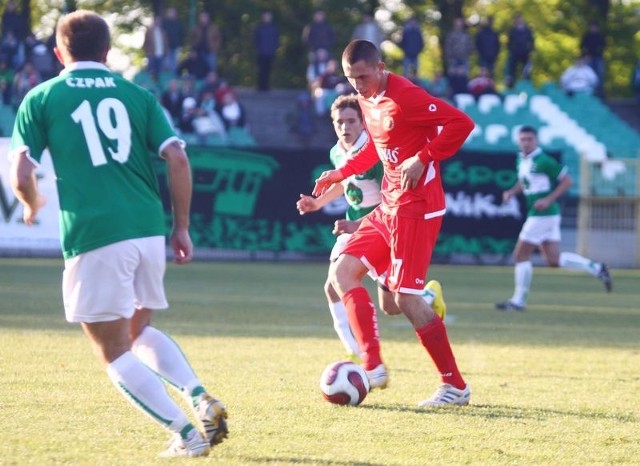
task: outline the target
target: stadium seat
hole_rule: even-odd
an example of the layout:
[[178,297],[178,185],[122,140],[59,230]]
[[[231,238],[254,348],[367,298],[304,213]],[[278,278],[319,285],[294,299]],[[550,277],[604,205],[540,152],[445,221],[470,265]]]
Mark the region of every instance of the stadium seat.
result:
[[475,98],[471,94],[463,93],[455,94],[453,97],[454,102],[456,107],[463,111],[469,106],[475,106],[476,104]]
[[492,94],[484,94],[479,97],[478,104],[478,109],[480,113],[487,114],[491,112],[493,108],[502,106],[502,102],[499,96]]
[[486,142],[492,145],[497,145],[500,139],[507,137],[509,134],[509,130],[505,125],[499,124],[491,124],[486,127],[485,138]]

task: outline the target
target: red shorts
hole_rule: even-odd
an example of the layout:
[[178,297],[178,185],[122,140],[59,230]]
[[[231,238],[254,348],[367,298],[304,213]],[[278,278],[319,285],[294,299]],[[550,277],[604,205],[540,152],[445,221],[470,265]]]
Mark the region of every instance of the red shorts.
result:
[[399,292],[411,294],[422,294],[425,285],[429,265],[442,222],[442,216],[427,219],[417,219],[386,214],[379,207],[364,218],[358,229],[348,241],[343,253],[358,257],[370,271],[378,276],[387,271],[386,284],[392,292]]

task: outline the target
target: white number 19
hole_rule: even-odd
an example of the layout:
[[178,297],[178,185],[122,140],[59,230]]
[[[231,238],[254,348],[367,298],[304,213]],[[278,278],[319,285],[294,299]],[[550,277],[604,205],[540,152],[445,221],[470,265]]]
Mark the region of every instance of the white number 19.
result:
[[93,165],[98,166],[106,164],[107,159],[100,140],[98,129],[110,140],[115,140],[117,149],[114,151],[111,147],[107,148],[112,159],[123,164],[129,159],[131,147],[131,127],[129,117],[125,107],[121,101],[114,98],[104,98],[98,105],[96,110],[97,124],[92,112],[91,106],[87,100],[83,101],[71,115],[74,121],[81,125]]

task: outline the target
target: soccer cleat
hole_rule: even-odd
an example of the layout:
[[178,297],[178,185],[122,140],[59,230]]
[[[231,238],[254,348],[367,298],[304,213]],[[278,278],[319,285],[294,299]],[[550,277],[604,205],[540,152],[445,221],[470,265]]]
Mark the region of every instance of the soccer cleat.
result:
[[507,300],[507,301],[496,303],[495,306],[498,309],[504,311],[525,311],[525,307],[524,305],[520,305],[510,300]]
[[205,436],[211,446],[221,443],[228,435],[228,428],[226,420],[228,416],[226,409],[223,403],[207,394],[202,394],[196,408],[197,415],[202,425]]
[[434,311],[440,318],[444,320],[446,313],[446,304],[444,300],[441,284],[436,280],[431,280],[425,285],[423,296],[429,295],[433,296],[433,301],[431,306]]
[[418,406],[426,408],[450,405],[455,405],[464,406],[469,404],[471,392],[469,385],[467,384],[464,389],[458,389],[449,384],[442,384],[431,397],[418,403]]
[[388,373],[384,364],[379,364],[377,367],[371,370],[365,370],[368,378],[370,387],[370,391],[376,388],[384,389],[387,388],[389,381],[389,377]]
[[210,451],[210,447],[207,441],[198,430],[194,428],[189,433],[186,439],[183,439],[180,434],[177,433],[173,435],[169,442],[166,450],[158,455],[163,458],[184,457],[194,457],[207,456]]
[[605,287],[607,292],[611,292],[612,290],[612,279],[610,273],[606,264],[602,263],[601,265],[601,269],[597,276],[598,279],[602,281]]

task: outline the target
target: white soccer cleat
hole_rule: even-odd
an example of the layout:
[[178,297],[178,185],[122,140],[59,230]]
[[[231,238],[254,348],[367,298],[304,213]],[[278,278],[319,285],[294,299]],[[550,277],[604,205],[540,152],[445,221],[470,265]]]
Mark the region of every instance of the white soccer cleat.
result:
[[220,443],[228,436],[228,428],[226,420],[228,416],[226,409],[223,403],[207,394],[201,395],[196,408],[198,418],[202,424],[205,436],[211,447]]
[[165,458],[184,457],[196,457],[207,456],[211,450],[208,442],[197,429],[193,428],[188,434],[186,439],[183,439],[180,434],[177,433],[173,435],[169,442],[167,449],[158,456]]
[[434,312],[443,320],[445,318],[447,310],[446,304],[444,300],[441,284],[436,280],[430,280],[426,285],[424,289],[423,297],[429,296],[433,297],[433,302],[432,300],[431,306]]
[[389,381],[389,376],[386,368],[383,364],[379,364],[377,367],[371,370],[365,370],[369,383],[370,387],[370,391],[376,388],[384,389],[388,387]]
[[431,397],[418,403],[418,406],[426,408],[450,405],[457,405],[464,406],[469,404],[471,392],[468,383],[464,389],[459,389],[449,384],[442,384]]

